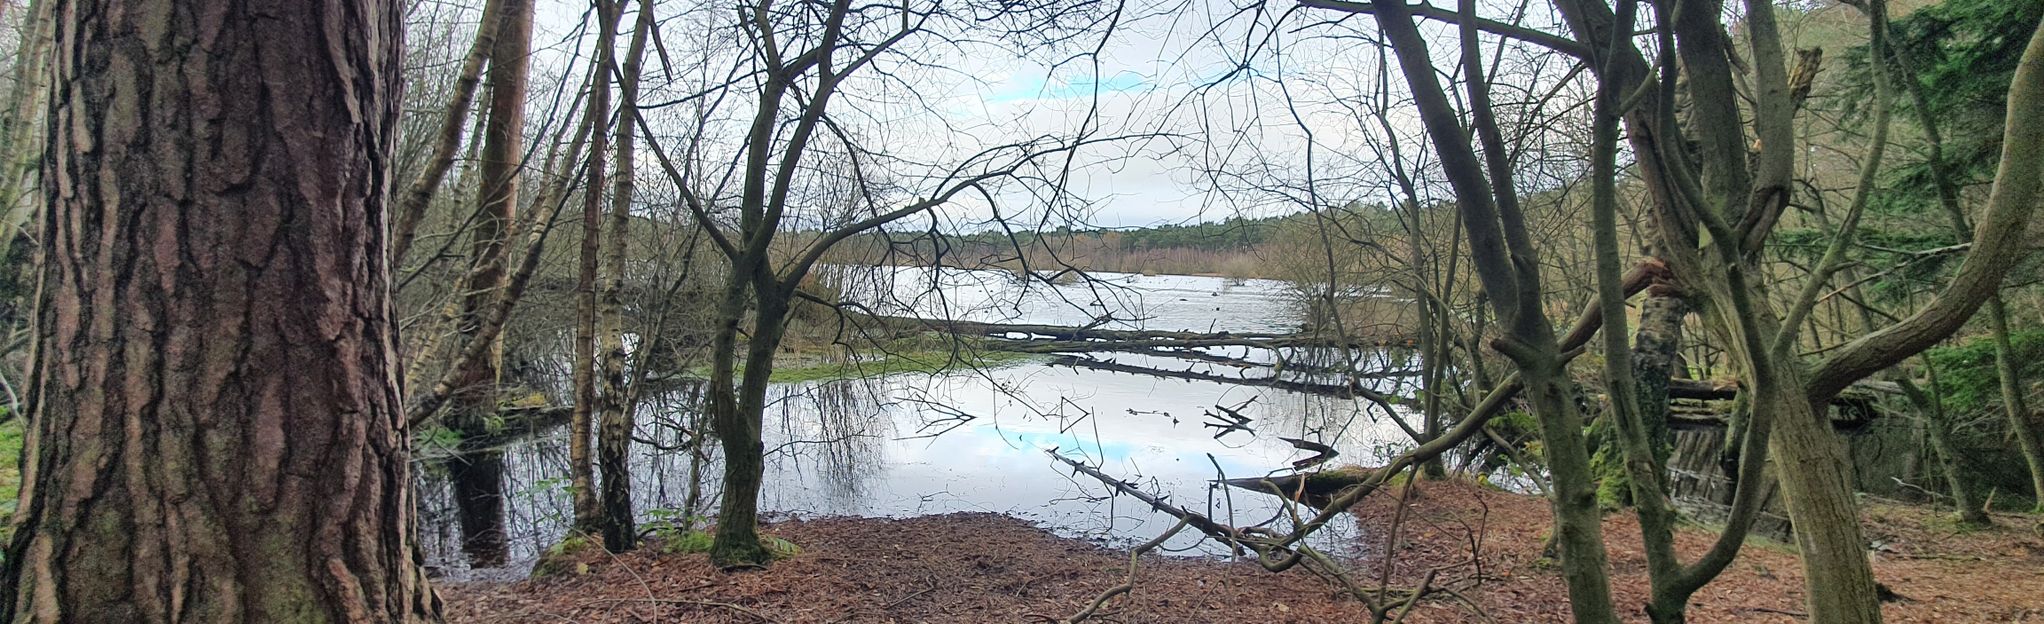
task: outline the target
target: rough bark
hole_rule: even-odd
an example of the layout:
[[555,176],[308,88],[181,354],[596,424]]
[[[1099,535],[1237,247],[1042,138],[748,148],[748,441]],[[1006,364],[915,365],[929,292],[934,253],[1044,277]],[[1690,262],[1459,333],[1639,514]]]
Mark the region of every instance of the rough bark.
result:
[[406,425],[399,394],[386,240],[391,152],[398,123],[400,6],[388,1],[309,0],[285,3],[68,0],[60,4],[54,57],[43,230],[48,234],[20,509],[7,559],[9,611],[16,621],[259,622],[424,622],[438,620],[439,605],[417,562]]

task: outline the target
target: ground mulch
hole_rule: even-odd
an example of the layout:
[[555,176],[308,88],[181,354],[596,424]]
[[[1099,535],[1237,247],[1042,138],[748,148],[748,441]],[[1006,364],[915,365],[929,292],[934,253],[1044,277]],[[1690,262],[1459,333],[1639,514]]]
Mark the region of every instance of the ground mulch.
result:
[[[1011,622],[1065,619],[1126,578],[1128,554],[1049,534],[1020,520],[995,514],[950,514],[906,519],[818,519],[775,523],[767,531],[801,545],[801,554],[762,571],[720,573],[700,554],[658,554],[651,548],[620,556],[584,554],[585,571],[532,581],[442,584],[449,622],[786,622]],[[1423,483],[1407,499],[1396,548],[1385,551],[1402,492],[1374,496],[1355,510],[1365,527],[1364,561],[1351,563],[1350,576],[1360,586],[1375,588],[1386,570],[1392,587],[1411,587],[1431,573],[1438,592],[1417,603],[1406,622],[1567,622],[1566,590],[1557,568],[1539,552],[1551,525],[1545,501],[1458,482]],[[2000,515],[1996,529],[1959,530],[1930,509],[1870,502],[1864,512],[1878,580],[1899,595],[1884,607],[1889,622],[2044,622],[2044,540],[2033,516]],[[1221,623],[1368,622],[1368,611],[1330,582],[1300,569],[1272,574],[1250,563],[1144,557],[1133,593],[1109,603],[1095,622],[1217,622]],[[1691,603],[1690,622],[1801,622],[1803,588],[1796,556],[1789,546],[1755,542]],[[1632,514],[1609,514],[1604,525],[1615,577],[1613,592],[1630,620],[1644,621],[1645,564]],[[1715,534],[1693,527],[1678,535],[1678,547],[1690,558],[1707,549]]]

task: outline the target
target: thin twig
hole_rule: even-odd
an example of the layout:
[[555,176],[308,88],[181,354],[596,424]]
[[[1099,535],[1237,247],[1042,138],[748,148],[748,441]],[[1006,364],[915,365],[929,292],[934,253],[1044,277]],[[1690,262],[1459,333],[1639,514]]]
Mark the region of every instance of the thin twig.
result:
[[1070,617],[1063,620],[1063,624],[1077,624],[1091,618],[1101,607],[1114,598],[1131,592],[1135,587],[1139,556],[1160,546],[1187,526],[1191,522],[1189,517],[1180,517],[1173,527],[1151,540],[1130,551],[1127,580],[1122,584],[1102,592],[1084,609]]

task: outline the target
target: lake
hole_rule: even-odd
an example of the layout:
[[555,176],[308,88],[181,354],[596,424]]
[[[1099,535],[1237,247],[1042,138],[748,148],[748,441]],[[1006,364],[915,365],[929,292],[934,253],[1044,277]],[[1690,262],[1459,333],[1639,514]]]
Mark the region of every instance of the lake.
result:
[[[1410,442],[1375,403],[1336,395],[1100,370],[1041,358],[984,370],[894,374],[875,378],[776,384],[763,422],[767,464],[761,507],[769,518],[836,516],[896,517],[966,511],[1004,513],[1033,522],[1056,534],[1119,547],[1141,543],[1170,527],[1173,521],[1044,455],[1051,448],[1219,519],[1243,525],[1269,520],[1283,511],[1277,498],[1212,486],[1216,478],[1289,472],[1291,461],[1310,456],[1279,437],[1324,442],[1341,452],[1333,464],[1377,464]],[[1107,317],[1102,328],[1288,333],[1298,325],[1292,293],[1284,282],[1192,276],[1152,276],[1103,273],[1075,282],[1020,281],[1011,272],[885,268],[840,269],[845,295],[887,314],[1006,323],[1082,325]],[[566,490],[567,436],[564,428],[504,446],[505,529],[511,562],[504,573],[522,573],[541,549],[562,537],[573,513]],[[638,410],[641,443],[634,448],[634,501],[646,521],[684,516],[693,467],[704,490],[701,513],[713,513],[720,466],[713,443],[698,462],[673,447],[680,435],[655,421],[688,422],[694,395],[684,389],[646,397]],[[1224,378],[1269,377],[1327,381],[1327,360],[1350,359],[1357,370],[1405,369],[1401,351],[1341,352],[1220,347],[1201,349],[1199,358],[1123,353],[1083,353],[1085,360],[1189,372]],[[430,562],[447,573],[465,573],[452,490],[438,470],[422,467],[420,495],[424,545]],[[1335,553],[1350,550],[1356,530],[1345,518],[1315,536],[1316,544]],[[1165,546],[1181,555],[1224,556],[1226,551],[1187,530]],[[1409,396],[1408,379],[1388,375],[1353,380],[1378,392]],[[1221,428],[1230,412],[1249,418],[1245,428]],[[1281,359],[1295,363],[1289,371],[1256,365]]]

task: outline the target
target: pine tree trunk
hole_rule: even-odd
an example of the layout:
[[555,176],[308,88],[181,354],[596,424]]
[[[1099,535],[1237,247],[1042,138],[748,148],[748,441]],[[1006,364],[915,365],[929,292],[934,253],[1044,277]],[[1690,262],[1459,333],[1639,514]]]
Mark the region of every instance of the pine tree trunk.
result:
[[399,394],[386,240],[390,166],[398,110],[400,6],[385,0],[307,0],[277,3],[71,0],[59,6],[54,59],[43,231],[48,234],[20,509],[8,555],[9,611],[17,621],[202,622],[425,622],[438,620],[439,605],[417,562],[408,455],[409,436]]

